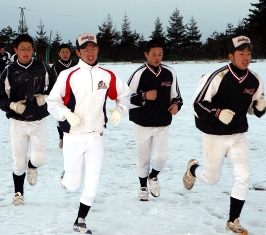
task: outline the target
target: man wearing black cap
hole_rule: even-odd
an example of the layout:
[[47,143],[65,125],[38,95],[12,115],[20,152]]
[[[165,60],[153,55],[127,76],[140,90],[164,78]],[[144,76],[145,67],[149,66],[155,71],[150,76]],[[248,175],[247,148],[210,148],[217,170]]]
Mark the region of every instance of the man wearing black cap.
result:
[[257,74],[248,69],[251,59],[251,51],[253,47],[248,37],[244,36],[240,36],[232,39],[228,44],[228,55],[231,63],[217,70],[211,74],[204,75],[200,81],[193,98],[192,107],[194,112],[196,127],[204,133],[202,138],[203,144],[202,148],[204,164],[200,166],[197,160],[192,159],[188,162],[187,169],[183,179],[183,182],[186,189],[191,190],[197,178],[207,184],[212,185],[218,182],[221,176],[223,161],[226,156],[233,169],[234,182],[230,197],[230,204],[229,219],[226,224],[226,228],[235,233],[244,235],[248,234],[246,229],[241,226],[239,219],[242,208],[246,199],[248,190],[249,166],[250,161],[248,144],[245,135],[248,129],[248,124],[246,114],[254,114],[260,118],[265,112],[266,103],[264,97],[264,92],[263,83]]
[[65,70],[60,73],[54,86],[47,100],[48,110],[60,123],[60,127],[64,134],[64,143],[63,147],[64,163],[64,171],[61,177],[62,186],[70,191],[75,192],[82,186],[83,176],[83,169],[85,169],[85,186],[80,199],[80,205],[77,218],[73,226],[74,231],[86,234],[91,234],[91,232],[86,226],[85,219],[94,201],[98,189],[100,174],[102,166],[104,154],[104,150],[103,143],[104,137],[103,133],[108,120],[106,113],[106,101],[107,97],[116,102],[116,108],[110,109],[111,115],[109,119],[112,124],[117,125],[120,123],[122,115],[126,115],[128,111],[130,92],[127,84],[118,77],[112,72],[99,66],[97,59],[99,49],[95,34],[86,33],[77,37],[76,45],[77,47],[76,54],[80,57],[78,65]]

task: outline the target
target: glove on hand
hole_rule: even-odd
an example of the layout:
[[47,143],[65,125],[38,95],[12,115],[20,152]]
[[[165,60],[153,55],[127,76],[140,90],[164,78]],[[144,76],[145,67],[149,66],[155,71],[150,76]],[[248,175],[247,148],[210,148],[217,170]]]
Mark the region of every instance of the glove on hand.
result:
[[71,127],[75,128],[79,126],[80,126],[81,122],[81,120],[77,115],[70,111],[68,111],[64,116],[67,120]]
[[235,114],[236,113],[228,109],[223,109],[225,110],[221,110],[221,111],[218,118],[219,118],[220,121],[227,125],[232,121],[233,117]]
[[266,102],[263,95],[262,95],[260,99],[256,100],[256,104],[255,107],[256,107],[258,111],[263,111],[266,107]]
[[16,112],[16,113],[21,114],[25,111],[26,107],[26,105],[24,103],[27,101],[25,100],[20,100],[22,101],[15,102],[11,102],[9,106],[10,108],[11,109]]
[[45,99],[49,96],[47,95],[38,94],[34,95],[36,97],[36,99],[38,106],[42,106],[46,103]]
[[116,107],[115,109],[110,108],[106,109],[110,112],[111,112],[110,121],[112,124],[117,125],[120,123],[122,116],[122,109],[120,107]]

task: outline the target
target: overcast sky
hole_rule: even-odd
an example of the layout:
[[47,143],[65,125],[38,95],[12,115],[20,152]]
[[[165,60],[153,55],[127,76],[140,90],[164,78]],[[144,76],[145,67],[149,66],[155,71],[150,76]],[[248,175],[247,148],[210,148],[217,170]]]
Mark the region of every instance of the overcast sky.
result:
[[99,0],[95,1],[83,0],[68,1],[62,0],[34,0],[6,1],[0,0],[0,7],[1,11],[0,18],[0,30],[8,26],[17,31],[20,17],[20,7],[24,9],[26,21],[31,36],[35,37],[41,19],[48,38],[52,30],[52,38],[54,38],[56,31],[60,34],[64,42],[70,41],[74,43],[78,35],[85,32],[98,33],[98,26],[102,24],[106,19],[108,14],[111,15],[114,25],[119,32],[121,28],[125,14],[128,16],[131,26],[131,30],[144,35],[145,39],[148,40],[151,33],[154,29],[155,18],[159,17],[163,25],[164,32],[169,24],[169,19],[176,7],[180,11],[180,15],[182,15],[184,24],[188,23],[193,16],[201,33],[203,43],[215,31],[224,32],[228,23],[232,23],[235,27],[240,20],[248,16],[250,9],[254,9],[250,3],[258,3],[260,0],[166,0],[162,1],[150,0]]

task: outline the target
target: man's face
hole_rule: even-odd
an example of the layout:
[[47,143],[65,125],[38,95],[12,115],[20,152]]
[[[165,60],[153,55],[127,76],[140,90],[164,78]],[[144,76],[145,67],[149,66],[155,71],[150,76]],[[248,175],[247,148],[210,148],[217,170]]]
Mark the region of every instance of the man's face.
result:
[[80,51],[76,50],[76,54],[86,63],[90,65],[92,65],[96,62],[98,53],[99,51],[99,47],[92,42],[90,42],[85,49],[80,49]]
[[147,52],[146,54],[146,51],[144,54],[147,60],[147,63],[152,66],[157,67],[159,66],[162,60],[163,56],[163,49],[159,47],[154,47],[156,48],[151,48],[151,49],[148,54]]
[[65,61],[68,61],[70,57],[71,53],[69,49],[67,48],[62,48],[59,53],[58,53],[60,58]]
[[1,47],[0,49],[0,53],[4,53],[5,52],[4,47]]
[[14,48],[14,50],[18,57],[18,61],[23,64],[27,64],[31,62],[32,56],[32,54],[34,50],[31,43],[29,42],[21,42],[18,47],[19,48]]
[[235,51],[234,54],[229,53],[228,58],[229,56],[229,58],[233,64],[234,65],[238,68],[242,70],[246,70],[248,67],[250,63],[251,59],[251,52],[248,46],[245,49],[240,51],[240,50]]

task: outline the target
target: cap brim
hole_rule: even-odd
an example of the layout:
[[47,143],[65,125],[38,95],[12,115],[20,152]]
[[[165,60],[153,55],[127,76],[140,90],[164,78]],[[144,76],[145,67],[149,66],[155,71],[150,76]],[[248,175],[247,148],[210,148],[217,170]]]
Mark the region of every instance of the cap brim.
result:
[[244,43],[239,46],[234,49],[237,50],[243,50],[247,47],[249,47],[250,50],[254,49],[253,48],[253,44],[249,43]]
[[84,43],[80,46],[78,47],[81,49],[85,49],[90,42],[95,43],[93,44],[97,46],[97,44],[93,41],[88,41]]

